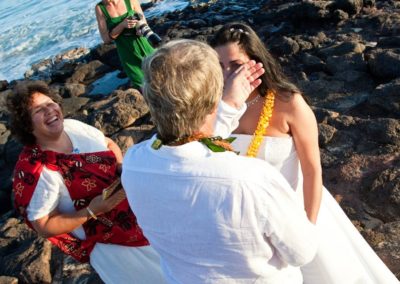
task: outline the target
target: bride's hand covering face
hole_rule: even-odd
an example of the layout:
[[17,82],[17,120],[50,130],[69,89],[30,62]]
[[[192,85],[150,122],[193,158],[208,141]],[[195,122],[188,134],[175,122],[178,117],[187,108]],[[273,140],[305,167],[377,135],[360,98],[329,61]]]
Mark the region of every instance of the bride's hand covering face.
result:
[[261,79],[258,78],[266,71],[262,68],[262,63],[256,63],[253,59],[240,66],[235,70],[229,74],[224,83],[223,100],[227,103],[239,109],[248,98],[251,93],[261,84]]
[[250,59],[248,55],[242,50],[237,42],[215,47],[215,49],[219,55],[220,64],[223,71],[224,79],[224,87],[223,100],[230,105],[237,108],[240,108],[250,95],[262,82],[260,78],[265,72],[263,64]]

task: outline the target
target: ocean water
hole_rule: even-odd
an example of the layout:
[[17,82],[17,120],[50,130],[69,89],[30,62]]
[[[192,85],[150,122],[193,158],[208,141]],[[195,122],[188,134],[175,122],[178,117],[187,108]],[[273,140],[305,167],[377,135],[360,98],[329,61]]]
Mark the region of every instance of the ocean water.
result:
[[[91,48],[102,42],[98,31],[94,8],[100,0],[5,0],[0,0],[0,80],[11,80],[23,78],[24,74],[32,64],[39,62],[44,59],[51,58],[58,54],[77,47]],[[144,12],[147,18],[158,16],[166,12],[184,9],[188,4],[189,0],[163,0]],[[140,2],[149,2],[145,0]]]

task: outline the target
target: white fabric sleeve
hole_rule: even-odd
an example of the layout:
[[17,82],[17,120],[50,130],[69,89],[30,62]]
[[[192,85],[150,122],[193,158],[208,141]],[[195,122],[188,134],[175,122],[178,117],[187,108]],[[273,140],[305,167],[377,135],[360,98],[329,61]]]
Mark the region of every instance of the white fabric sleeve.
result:
[[[106,139],[105,135],[98,129],[92,126],[77,120],[69,119],[64,119],[64,129],[69,136],[74,146],[74,148],[77,147],[79,149],[79,153],[83,153],[101,151],[107,150],[107,146]],[[74,149],[74,153],[76,150]]]
[[305,211],[296,197],[295,193],[283,177],[280,176],[267,182],[269,190],[264,192],[269,195],[261,207],[263,211],[262,215],[265,216],[264,231],[265,235],[269,241],[276,250],[281,259],[293,266],[301,266],[311,261],[314,257],[316,253],[318,245],[318,236],[316,226],[309,221]]
[[58,206],[60,199],[61,195],[60,188],[60,182],[62,182],[62,176],[57,172],[47,170],[44,168],[41,174],[35,190],[32,197],[30,202],[27,208],[27,216],[30,221],[36,220],[41,218],[49,214]]
[[105,141],[105,135],[98,129],[90,125],[85,123],[79,122],[82,128],[82,130],[86,132],[86,134],[94,139],[101,139]]
[[239,120],[246,110],[248,106],[244,103],[240,109],[237,109],[229,105],[222,100],[221,100],[218,106],[216,123],[215,124],[214,135],[219,136],[226,138],[237,128],[239,124]]

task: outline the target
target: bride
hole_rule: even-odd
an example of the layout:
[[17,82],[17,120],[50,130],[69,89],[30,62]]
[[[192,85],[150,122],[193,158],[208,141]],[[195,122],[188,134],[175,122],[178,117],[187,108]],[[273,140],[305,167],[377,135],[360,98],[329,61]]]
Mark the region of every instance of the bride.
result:
[[[320,245],[315,260],[301,268],[305,284],[381,284],[400,283],[376,254],[353,225],[327,189],[323,187],[319,152],[317,123],[314,114],[301,95],[299,89],[286,78],[279,65],[272,57],[256,34],[249,26],[237,23],[224,25],[214,36],[211,43],[219,55],[225,80],[233,80],[239,67],[250,60],[263,63],[265,72],[261,77],[261,85],[246,99],[247,108],[236,103],[242,98],[224,98],[225,103],[221,103],[216,128],[216,135],[227,136],[232,132],[236,139],[231,145],[242,154],[267,160],[284,175],[299,197],[299,202],[303,203],[309,220],[318,226],[320,237]],[[231,107],[236,105],[237,109]]]

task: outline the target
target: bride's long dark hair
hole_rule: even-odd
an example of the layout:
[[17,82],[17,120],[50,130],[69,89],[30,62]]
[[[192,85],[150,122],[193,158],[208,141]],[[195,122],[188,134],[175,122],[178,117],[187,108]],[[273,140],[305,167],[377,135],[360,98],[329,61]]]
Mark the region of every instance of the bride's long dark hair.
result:
[[287,76],[283,72],[282,68],[280,65],[267,49],[261,40],[252,28],[247,25],[240,23],[230,23],[224,25],[221,29],[217,31],[210,41],[210,45],[214,48],[220,46],[231,43],[238,43],[240,48],[252,59],[263,64],[265,72],[261,77],[262,82],[258,89],[261,96],[265,96],[268,89],[273,90],[278,96],[284,99],[288,99],[295,93],[301,93],[298,87],[289,80]]

